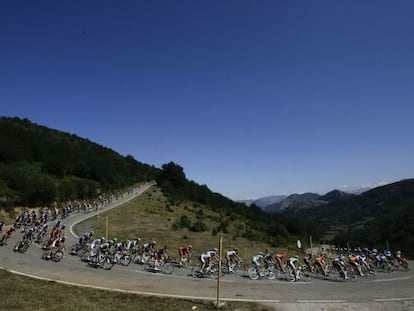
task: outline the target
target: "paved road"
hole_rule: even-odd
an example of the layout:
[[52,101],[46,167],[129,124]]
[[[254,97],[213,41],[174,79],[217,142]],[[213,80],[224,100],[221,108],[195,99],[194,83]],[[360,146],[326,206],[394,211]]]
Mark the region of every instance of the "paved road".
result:
[[[407,272],[380,273],[373,277],[360,279],[356,282],[336,282],[314,279],[309,282],[297,282],[293,283],[280,280],[261,280],[253,281],[246,277],[235,275],[227,275],[222,278],[221,289],[221,300],[255,301],[288,310],[306,309],[318,306],[332,306],[337,309],[351,309],[355,306],[363,310],[365,306],[369,310],[379,305],[386,310],[414,310],[414,274],[411,270]],[[116,265],[109,271],[89,267],[77,257],[66,255],[61,262],[57,263],[41,260],[41,249],[35,244],[31,246],[25,254],[16,253],[12,251],[15,242],[10,241],[7,246],[0,247],[0,266],[16,272],[22,273],[37,277],[88,286],[145,294],[172,297],[209,299],[215,301],[217,296],[217,281],[210,279],[195,279],[189,276],[190,271],[185,269],[176,269],[172,275],[164,275],[142,271],[142,265],[132,264],[127,267]],[[74,224],[95,215],[94,211],[88,214],[77,214],[64,219],[69,229]],[[147,190],[149,185],[114,203],[106,209],[116,207]],[[68,238],[68,247],[75,238]],[[14,233],[15,240],[21,233]],[[68,229],[67,234],[72,236]]]

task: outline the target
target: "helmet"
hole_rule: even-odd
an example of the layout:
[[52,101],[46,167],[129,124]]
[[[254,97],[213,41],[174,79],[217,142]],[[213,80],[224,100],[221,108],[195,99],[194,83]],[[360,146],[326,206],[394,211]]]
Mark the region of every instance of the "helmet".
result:
[[295,255],[294,258],[299,259],[299,256],[297,255]]
[[116,242],[118,241],[117,238],[114,238],[113,241]]
[[260,253],[258,254],[263,256],[265,254],[262,252],[258,252]]
[[157,244],[157,242],[156,241],[152,241],[152,244]]
[[213,248],[213,251],[217,252],[219,250],[217,248]]
[[89,235],[92,236],[94,233],[94,231],[90,231]]
[[188,249],[192,249],[192,245],[188,245]]
[[345,260],[345,256],[343,255],[341,255],[339,256],[340,260]]

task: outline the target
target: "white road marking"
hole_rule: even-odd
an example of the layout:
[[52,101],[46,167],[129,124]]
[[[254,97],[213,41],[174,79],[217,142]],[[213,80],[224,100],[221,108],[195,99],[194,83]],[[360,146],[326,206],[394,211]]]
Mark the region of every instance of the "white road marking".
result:
[[[136,294],[140,295],[161,297],[170,298],[187,299],[204,300],[216,300],[218,297],[207,297],[191,296],[172,294],[155,293],[127,290],[112,288],[101,287],[101,286],[88,285],[72,282],[51,279],[47,278],[20,272],[13,270],[7,270],[12,273],[45,281],[54,282],[62,284],[83,287],[92,288],[102,290],[125,293],[130,294]],[[221,297],[220,300],[225,301],[255,302],[274,303],[279,303],[281,300],[263,299],[236,298],[229,298]]]
[[373,299],[373,301],[378,302],[388,302],[399,301],[414,300],[414,297],[408,297],[406,298],[387,298]]
[[395,281],[406,280],[411,278],[413,277],[412,275],[410,276],[401,277],[397,278],[382,279],[372,280],[368,282],[390,282]]
[[347,302],[347,300],[297,300],[298,303],[343,303]]

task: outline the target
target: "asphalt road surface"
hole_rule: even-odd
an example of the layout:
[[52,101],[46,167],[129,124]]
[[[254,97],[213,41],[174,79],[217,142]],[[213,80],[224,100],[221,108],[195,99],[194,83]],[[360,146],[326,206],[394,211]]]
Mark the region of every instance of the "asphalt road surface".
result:
[[[308,282],[291,282],[283,280],[250,280],[247,276],[233,275],[226,275],[221,278],[220,289],[220,301],[253,301],[285,310],[311,310],[315,309],[336,310],[379,310],[414,310],[414,275],[413,270],[388,273],[377,273],[375,277],[360,278],[355,282],[338,282],[319,279],[312,279]],[[144,271],[142,265],[132,263],[128,266],[115,265],[111,270],[96,269],[90,267],[76,256],[71,256],[67,252],[60,263],[42,260],[40,246],[33,243],[25,254],[13,252],[13,247],[20,236],[21,232],[14,232],[7,245],[0,247],[0,266],[13,272],[25,274],[30,276],[72,284],[149,295],[217,301],[217,280],[208,278],[196,279],[190,276],[191,269],[176,268],[171,275],[166,275]],[[94,216],[97,212],[90,212],[71,215],[62,221],[67,225],[67,248],[74,243],[75,238],[70,230],[73,225],[87,218]],[[104,210],[114,208],[146,191],[150,184],[114,202]]]

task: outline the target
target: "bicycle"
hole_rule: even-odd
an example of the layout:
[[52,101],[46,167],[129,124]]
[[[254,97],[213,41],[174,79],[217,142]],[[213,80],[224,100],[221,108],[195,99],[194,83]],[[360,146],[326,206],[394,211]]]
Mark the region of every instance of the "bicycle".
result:
[[192,259],[190,257],[184,256],[182,258],[175,261],[177,267],[182,268],[190,268],[192,265]]
[[129,252],[123,252],[115,254],[115,259],[116,263],[121,264],[123,266],[127,266],[131,263],[132,259],[132,257]]
[[22,240],[18,241],[13,249],[14,251],[22,253],[25,253],[29,247],[31,242],[30,241],[26,239],[27,240]]
[[45,249],[42,254],[41,258],[45,260],[49,260],[49,259],[55,262],[60,262],[62,259],[64,255],[64,254],[63,250],[59,249]]
[[357,274],[352,266],[348,265],[345,267],[346,275],[346,277],[343,271],[336,267],[335,267],[332,272],[330,268],[333,267],[329,265],[328,274],[328,279],[335,281],[350,281],[355,282],[357,279]]
[[144,266],[143,270],[146,271],[150,272],[161,273],[169,275],[173,273],[175,266],[174,268],[174,263],[169,261],[164,260],[160,260],[156,268],[155,258],[152,257],[152,258],[147,261],[144,265]]
[[246,268],[243,266],[242,262],[241,258],[240,260],[235,261],[230,264],[230,270],[226,261],[222,265],[222,272],[227,274],[234,273],[238,275],[241,275],[245,273],[246,272]]
[[70,252],[68,252],[72,255],[75,255],[81,257],[81,258],[86,254],[89,252],[90,243],[88,243],[81,245],[77,244],[73,244],[70,249]]
[[191,273],[191,275],[195,278],[207,278],[205,277],[213,278],[217,278],[219,273],[217,264],[215,263],[208,265],[204,270],[201,270],[199,266],[193,266]]
[[250,267],[248,270],[248,274],[249,278],[253,280],[257,280],[260,278],[266,278],[270,280],[272,280],[276,278],[276,275],[270,267],[258,267],[254,266],[256,267]]
[[116,263],[115,259],[113,254],[101,254],[100,256],[98,255],[92,256],[88,264],[91,267],[97,268],[101,268],[105,270],[111,270],[112,268]]

